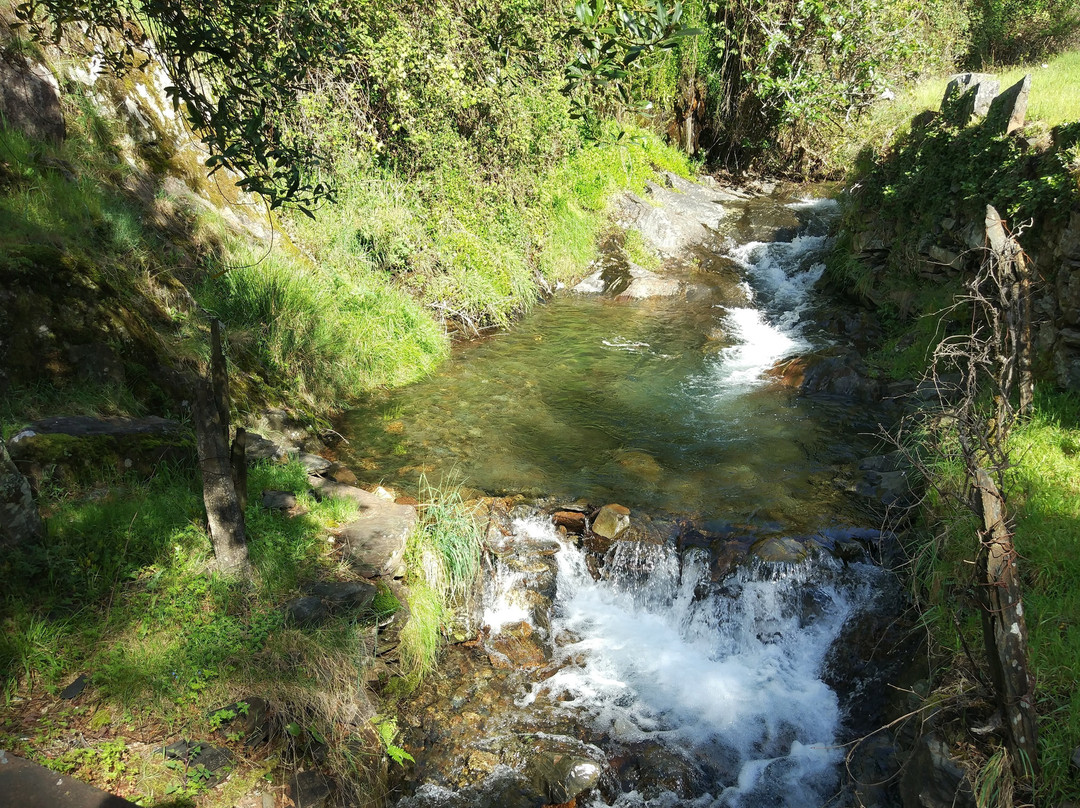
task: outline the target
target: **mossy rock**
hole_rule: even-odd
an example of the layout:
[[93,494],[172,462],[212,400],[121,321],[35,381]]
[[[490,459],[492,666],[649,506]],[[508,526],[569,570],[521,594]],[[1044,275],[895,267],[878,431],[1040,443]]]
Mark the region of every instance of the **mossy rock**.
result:
[[38,488],[46,478],[69,487],[90,484],[128,473],[150,477],[163,462],[193,468],[197,462],[196,438],[192,430],[176,421],[157,417],[100,419],[79,416],[50,418],[35,422],[12,437],[8,447],[12,459],[21,472]]

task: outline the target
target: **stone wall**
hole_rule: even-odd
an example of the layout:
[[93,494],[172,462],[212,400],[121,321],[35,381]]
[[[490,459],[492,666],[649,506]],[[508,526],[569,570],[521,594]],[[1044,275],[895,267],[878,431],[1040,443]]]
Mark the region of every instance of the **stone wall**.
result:
[[[1080,391],[1080,203],[1074,202],[1068,211],[1056,211],[1052,220],[1031,223],[1009,222],[1028,256],[1033,278],[1033,329],[1036,345],[1036,373],[1062,387]],[[965,190],[953,187],[950,192],[957,202],[949,213],[914,235],[869,206],[847,219],[849,242],[856,258],[876,273],[895,272],[900,265],[916,274],[918,283],[935,284],[972,276],[982,262],[986,243],[982,210],[991,199],[978,206],[960,204]],[[1037,128],[1025,128],[1026,107],[1031,87],[1031,75],[1000,93],[998,80],[988,74],[961,74],[949,83],[938,115],[959,127],[983,127],[995,134],[1021,139],[1025,148],[1033,151],[1050,148],[1050,138]],[[960,212],[966,209],[979,210],[978,215]]]

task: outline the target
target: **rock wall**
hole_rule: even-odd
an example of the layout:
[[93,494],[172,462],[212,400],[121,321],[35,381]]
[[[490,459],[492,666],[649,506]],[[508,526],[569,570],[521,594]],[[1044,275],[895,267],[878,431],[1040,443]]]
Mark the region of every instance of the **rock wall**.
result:
[[[1080,203],[1074,201],[1068,210],[1055,209],[1043,222],[1007,222],[1024,248],[1032,270],[1033,318],[1037,375],[1064,388],[1080,390]],[[989,197],[980,205],[965,205],[980,192],[954,186],[949,191],[953,202],[949,211],[914,236],[898,222],[867,205],[848,218],[845,226],[853,256],[875,273],[896,272],[899,266],[915,274],[917,284],[939,284],[972,276],[984,258],[985,236],[983,211],[985,203],[996,203]],[[1034,153],[1051,147],[1046,132],[1025,129],[1025,116],[1031,85],[1030,75],[999,94],[997,80],[987,74],[963,74],[954,78],[947,88],[939,113],[925,116],[940,117],[959,128],[981,127],[990,134],[1018,138],[1022,147]]]

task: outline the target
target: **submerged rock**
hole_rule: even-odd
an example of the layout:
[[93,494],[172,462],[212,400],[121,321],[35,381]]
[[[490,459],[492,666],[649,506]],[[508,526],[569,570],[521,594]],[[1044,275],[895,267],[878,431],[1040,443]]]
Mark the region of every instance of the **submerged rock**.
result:
[[534,788],[552,804],[564,804],[576,799],[583,791],[593,788],[598,784],[602,767],[595,761],[588,758],[555,752],[548,752],[540,755],[531,762],[529,769],[530,780]]
[[764,561],[772,563],[797,563],[803,561],[807,555],[807,549],[804,544],[793,538],[787,537],[773,537],[760,540],[751,547],[751,553]]
[[541,667],[549,661],[550,653],[537,633],[527,621],[504,625],[498,634],[488,639],[485,645],[489,653],[489,659],[493,667],[500,669],[516,669]]

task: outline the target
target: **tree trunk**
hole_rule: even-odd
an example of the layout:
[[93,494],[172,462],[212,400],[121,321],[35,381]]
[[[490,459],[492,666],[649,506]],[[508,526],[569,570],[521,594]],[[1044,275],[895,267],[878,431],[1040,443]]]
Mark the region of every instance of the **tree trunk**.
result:
[[999,705],[1005,719],[1015,775],[1021,777],[1038,772],[1036,715],[1034,704],[1034,685],[1027,666],[1027,630],[1024,618],[1016,556],[1005,520],[1003,500],[997,487],[987,472],[980,468],[975,470],[978,509],[983,522],[983,528],[977,565],[980,575],[983,631],[988,661]]
[[203,495],[211,541],[219,568],[223,573],[248,575],[249,569],[244,513],[241,492],[246,500],[246,467],[239,471],[235,462],[245,463],[245,434],[238,429],[237,441],[230,451],[229,440],[229,405],[227,371],[222,345],[220,323],[216,320],[211,323],[211,365],[209,377],[197,379],[195,385],[194,423],[196,432],[200,469],[203,480]]

